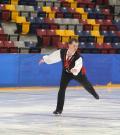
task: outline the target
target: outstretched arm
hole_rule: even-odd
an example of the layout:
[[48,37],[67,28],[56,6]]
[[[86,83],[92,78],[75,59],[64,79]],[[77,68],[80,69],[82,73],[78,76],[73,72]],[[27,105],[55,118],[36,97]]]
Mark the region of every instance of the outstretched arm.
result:
[[50,64],[56,63],[61,61],[60,52],[60,50],[58,50],[52,53],[53,54],[43,56],[43,57],[39,62],[39,64],[43,63]]
[[75,65],[71,70],[71,71],[73,74],[73,75],[77,76],[81,69],[83,65],[82,58],[80,57],[77,61],[76,59]]

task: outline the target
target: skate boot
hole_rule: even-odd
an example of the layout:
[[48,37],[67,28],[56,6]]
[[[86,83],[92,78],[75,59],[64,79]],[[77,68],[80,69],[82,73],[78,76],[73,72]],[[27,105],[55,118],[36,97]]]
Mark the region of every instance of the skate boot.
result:
[[58,115],[62,114],[62,111],[58,111],[56,109],[53,113],[53,114]]
[[97,95],[93,96],[97,99],[99,99],[99,95]]

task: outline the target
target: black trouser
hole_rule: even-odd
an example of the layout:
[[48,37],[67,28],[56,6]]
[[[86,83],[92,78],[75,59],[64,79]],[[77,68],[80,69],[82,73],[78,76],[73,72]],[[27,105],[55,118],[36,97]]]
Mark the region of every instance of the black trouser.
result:
[[60,84],[60,88],[58,94],[57,105],[56,110],[58,111],[62,111],[63,109],[65,97],[66,86],[67,88],[68,84],[70,81],[71,80],[73,79],[79,82],[79,84],[80,82],[82,86],[91,94],[97,99],[99,99],[99,97],[97,93],[95,91],[93,87],[89,81],[88,80],[86,76],[87,75],[83,75],[80,73],[76,76],[75,76],[70,73],[66,73],[68,72],[63,71]]

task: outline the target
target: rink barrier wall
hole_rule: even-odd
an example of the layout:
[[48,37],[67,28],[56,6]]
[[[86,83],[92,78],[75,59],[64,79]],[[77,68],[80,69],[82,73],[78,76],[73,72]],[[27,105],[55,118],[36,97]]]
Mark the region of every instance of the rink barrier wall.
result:
[[[0,54],[0,87],[18,87],[45,86],[58,86],[60,82],[61,70],[61,62],[56,64],[50,65],[43,64],[41,65],[38,64],[39,60],[44,56],[41,54]],[[104,54],[84,54],[83,56],[82,54],[84,61],[84,66],[86,67],[87,71],[87,75],[92,84],[97,85],[106,85],[109,83],[116,84],[120,84],[120,55],[116,54],[108,54],[110,55]],[[79,86],[79,83],[72,80],[69,86]]]

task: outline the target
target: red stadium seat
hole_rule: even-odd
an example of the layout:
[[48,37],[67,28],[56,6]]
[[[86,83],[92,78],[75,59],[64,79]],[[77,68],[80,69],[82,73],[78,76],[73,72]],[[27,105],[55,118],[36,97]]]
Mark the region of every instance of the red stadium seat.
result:
[[95,8],[96,4],[95,6],[95,3],[89,3],[88,6],[88,8]]
[[9,53],[9,49],[5,47],[0,47],[0,53]]
[[0,30],[0,34],[4,34],[4,31],[1,27]]
[[107,8],[103,9],[105,8],[101,9],[101,13],[104,14],[109,15],[110,13],[109,9],[105,9]]
[[95,47],[100,49],[101,47],[101,49],[104,48],[103,44],[101,43],[96,43]]
[[43,36],[42,39],[42,43],[44,47],[46,47],[50,46],[51,41],[50,43],[51,40],[51,37],[49,36]]
[[108,19],[103,21],[104,25],[112,25],[112,20]]
[[47,30],[47,35],[50,36],[55,36],[56,35],[56,31],[54,30]]
[[50,18],[46,18],[45,17],[44,22],[49,24],[53,23],[52,24],[54,23],[54,19]]
[[120,31],[118,31],[117,30],[116,35],[120,37]]
[[106,15],[106,19],[114,20],[113,19],[113,15],[109,14],[111,15]]
[[83,24],[88,24],[86,19],[82,19],[79,21]]
[[9,53],[19,53],[19,49],[16,47],[10,47],[9,49]]
[[7,34],[0,34],[0,41],[8,41],[9,37]]
[[63,18],[64,16],[65,15],[61,12],[56,12],[55,17],[58,18]]
[[48,47],[50,44],[50,36],[47,36],[47,30],[43,29],[37,29],[38,43],[44,46],[44,47]]
[[57,47],[58,44],[61,40],[60,36],[56,35],[57,36],[52,36],[51,39],[51,43],[53,47]]
[[109,1],[108,3],[108,0],[96,0],[96,4],[98,5],[102,5],[103,4],[108,5]]
[[102,25],[104,24],[104,20],[100,19],[96,19],[96,23]]
[[0,10],[5,10],[5,5],[4,4],[0,4]]
[[50,29],[53,29],[51,30],[55,29],[54,30],[59,29],[59,25],[57,24],[53,24],[55,23],[51,24],[50,25]]
[[100,25],[100,31],[108,31],[108,25]]
[[14,47],[14,42],[12,41],[4,41],[4,46],[9,48],[10,47]]
[[118,29],[116,25],[110,25],[108,28],[109,31],[117,31]]
[[68,12],[73,13],[75,13],[75,8],[68,8]]
[[104,43],[103,46],[105,48],[112,48],[112,47],[111,43]]
[[66,7],[70,8],[71,6],[72,5],[68,2],[66,1],[62,1],[64,2],[61,2],[61,7]]
[[81,19],[82,17],[82,15],[78,13],[73,13],[73,18],[77,19]]
[[3,41],[0,41],[0,47],[4,47],[4,45]]
[[2,13],[2,21],[6,21],[4,22],[10,21],[10,17],[11,15],[10,11],[6,10],[3,10]]
[[68,48],[68,44],[66,43],[58,42],[57,48],[59,49]]
[[89,0],[83,0],[85,1],[81,0],[77,0],[77,2],[82,3],[88,4],[92,2]]
[[57,7],[52,7],[51,10],[55,12],[59,12],[59,8]]
[[90,24],[84,24],[83,26],[83,30],[86,31],[91,31],[92,29],[92,25]]
[[44,29],[37,29],[37,35],[40,36],[46,36],[47,34],[46,30]]

